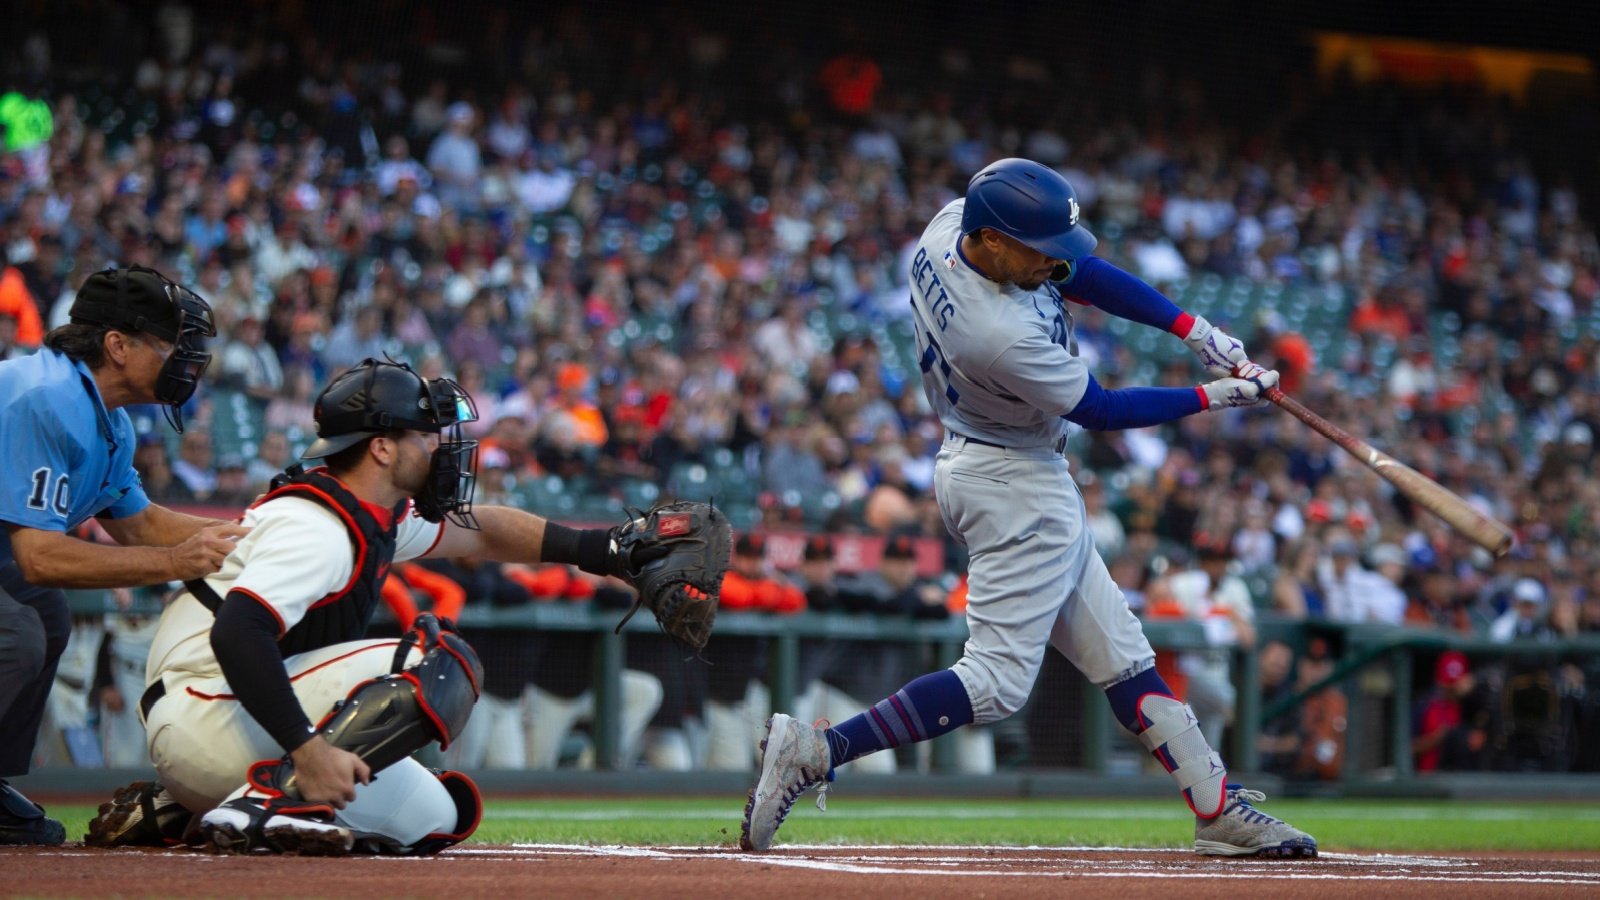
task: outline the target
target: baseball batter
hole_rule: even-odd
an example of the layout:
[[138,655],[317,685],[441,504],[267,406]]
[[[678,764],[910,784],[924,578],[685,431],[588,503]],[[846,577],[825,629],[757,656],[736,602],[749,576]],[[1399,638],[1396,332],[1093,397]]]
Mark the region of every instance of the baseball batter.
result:
[[[813,785],[824,792],[836,766],[863,755],[940,736],[964,725],[996,722],[1018,711],[1029,695],[1048,643],[1105,690],[1116,716],[1170,772],[1196,816],[1195,850],[1206,855],[1315,857],[1314,838],[1252,807],[1263,795],[1229,784],[1222,760],[1203,738],[1191,709],[1176,698],[1154,669],[1154,652],[1093,545],[1080,496],[1063,454],[1067,422],[1102,430],[1143,427],[1210,410],[1256,405],[1279,376],[1249,361],[1241,344],[1201,318],[1187,314],[1140,280],[1091,254],[1097,241],[1080,222],[1077,195],[1055,170],[1028,160],[1005,158],[975,174],[964,197],[949,204],[930,221],[915,251],[909,278],[924,390],[948,433],[934,471],[936,492],[945,525],[970,550],[969,640],[953,668],[918,678],[870,709],[834,728],[819,729],[779,713],[770,719],[759,778],[746,808],[741,843],[746,850],[766,850],[796,798]],[[1217,380],[1192,388],[1103,389],[1078,356],[1069,300],[1169,332],[1186,342]]]
[[91,824],[88,844],[111,846],[205,841],[221,852],[432,854],[467,838],[477,827],[482,805],[472,781],[460,773],[432,771],[409,757],[434,740],[446,745],[462,731],[480,691],[483,668],[450,623],[425,614],[403,639],[363,640],[391,562],[432,555],[533,563],[540,560],[574,564],[587,571],[628,577],[646,548],[618,540],[619,529],[574,530],[506,506],[471,507],[477,443],[462,438],[461,426],[477,418],[468,395],[451,379],[425,380],[404,364],[369,359],[333,380],[316,401],[317,439],[304,454],[326,466],[286,472],[242,518],[248,530],[216,573],[192,580],[163,613],[147,663],[147,685],[139,704],[158,781],[125,787]]
[[[124,406],[159,402],[176,428],[182,431],[181,406],[190,398],[210,358],[202,342],[214,334],[210,307],[202,298],[146,267],[129,267],[90,274],[74,299],[68,324],[50,331],[40,352],[0,363],[0,451],[9,464],[0,496],[0,674],[0,777],[27,773],[52,682],[72,627],[63,588],[105,588],[200,577],[216,570],[242,529],[235,524],[180,514],[148,501],[132,465],[135,431]],[[64,827],[0,779],[0,844],[61,844]],[[94,516],[120,546],[94,545],[71,532]]]

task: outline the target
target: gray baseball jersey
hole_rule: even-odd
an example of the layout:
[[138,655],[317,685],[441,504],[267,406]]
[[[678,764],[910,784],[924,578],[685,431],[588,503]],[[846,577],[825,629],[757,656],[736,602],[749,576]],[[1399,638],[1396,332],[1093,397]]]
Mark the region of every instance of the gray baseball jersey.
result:
[[947,431],[1004,446],[1053,446],[1065,433],[1068,425],[1061,417],[1078,405],[1088,385],[1089,372],[1078,356],[1071,316],[1057,291],[1047,284],[1028,293],[1014,285],[991,282],[962,258],[959,243],[964,200],[955,200],[939,212],[927,227],[913,257],[910,276],[924,389]]
[[1095,684],[1111,684],[1148,665],[1154,653],[1097,551],[1086,528],[1083,501],[1059,448],[1069,424],[1061,417],[1075,407],[1087,389],[1089,373],[1076,351],[1071,317],[1058,292],[1047,284],[1031,292],[989,281],[962,256],[959,246],[962,199],[942,209],[928,225],[914,254],[910,276],[924,390],[949,433],[935,467],[935,492],[946,527],[968,547],[970,558],[968,611],[969,639],[954,669],[967,691],[978,724],[997,721],[1019,710],[1032,690],[1047,643],[1056,647]]

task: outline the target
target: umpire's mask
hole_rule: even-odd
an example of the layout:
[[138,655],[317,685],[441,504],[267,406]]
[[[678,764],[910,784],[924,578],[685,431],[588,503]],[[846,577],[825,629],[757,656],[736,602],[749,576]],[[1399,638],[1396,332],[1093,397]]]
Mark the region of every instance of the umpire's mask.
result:
[[69,313],[71,323],[107,325],[125,332],[150,334],[174,346],[157,378],[153,393],[176,432],[183,433],[182,406],[192,397],[213,355],[205,349],[204,340],[216,334],[209,304],[192,291],[168,279],[156,270],[140,266],[104,270],[89,276],[75,298]]
[[400,429],[441,434],[440,443],[433,453],[426,484],[412,499],[419,516],[436,523],[448,516],[458,526],[473,529],[479,527],[471,509],[475,484],[478,441],[463,439],[462,425],[478,418],[472,399],[455,381],[445,378],[426,380],[404,363],[369,358],[334,379],[317,398],[315,410],[318,438],[302,456],[310,460],[331,456],[369,438]]

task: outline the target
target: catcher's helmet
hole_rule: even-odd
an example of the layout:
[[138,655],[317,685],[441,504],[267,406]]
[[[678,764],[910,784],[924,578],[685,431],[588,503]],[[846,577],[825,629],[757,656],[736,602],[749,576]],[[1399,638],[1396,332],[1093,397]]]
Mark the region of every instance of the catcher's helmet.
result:
[[438,521],[447,514],[462,527],[477,527],[470,511],[475,478],[477,441],[462,439],[461,425],[478,419],[471,397],[455,381],[445,378],[426,380],[404,363],[369,358],[335,378],[317,398],[314,413],[319,438],[303,453],[303,458],[316,459],[331,456],[369,438],[400,429],[441,434],[441,441],[434,453],[427,486],[413,498],[418,513],[430,521]]
[[973,176],[967,188],[961,226],[963,236],[984,228],[994,229],[1053,259],[1071,263],[1092,253],[1098,241],[1079,221],[1079,204],[1072,185],[1055,170],[1034,161],[1018,158],[1006,158],[992,163]]
[[204,349],[204,339],[216,336],[210,304],[192,291],[171,281],[155,270],[140,265],[117,269],[107,269],[90,275],[79,290],[68,313],[72,324],[105,325],[128,333],[146,333],[175,346],[161,370],[154,388],[157,401],[164,405],[167,418],[179,433],[183,431],[181,406],[190,399],[213,355]]

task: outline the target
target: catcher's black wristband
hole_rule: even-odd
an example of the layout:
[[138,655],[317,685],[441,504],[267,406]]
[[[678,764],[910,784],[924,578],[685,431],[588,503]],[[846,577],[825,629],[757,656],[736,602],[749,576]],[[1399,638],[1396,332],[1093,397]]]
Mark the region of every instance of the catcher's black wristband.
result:
[[583,571],[598,575],[610,575],[607,565],[610,542],[608,531],[600,529],[575,529],[552,522],[546,521],[540,556],[542,562],[573,564]]

